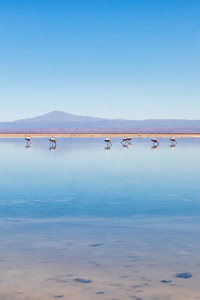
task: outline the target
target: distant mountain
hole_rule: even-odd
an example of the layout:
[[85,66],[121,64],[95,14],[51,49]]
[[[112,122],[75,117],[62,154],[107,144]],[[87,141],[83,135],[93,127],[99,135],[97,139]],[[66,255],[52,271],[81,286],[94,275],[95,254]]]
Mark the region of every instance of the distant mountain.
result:
[[53,130],[67,131],[67,129],[71,131],[76,130],[82,131],[82,130],[86,129],[94,131],[98,130],[99,131],[111,130],[115,129],[117,131],[124,129],[126,129],[137,132],[140,128],[143,133],[146,129],[146,132],[151,132],[151,130],[156,130],[159,128],[160,131],[165,132],[174,128],[180,128],[182,132],[183,128],[187,132],[191,130],[195,132],[200,132],[200,120],[162,119],[138,120],[109,119],[98,118],[87,116],[79,116],[63,112],[64,111],[54,111],[43,115],[26,119],[18,120],[11,122],[0,122],[0,127],[1,131],[14,130],[20,129],[24,131],[29,129],[36,130],[41,132],[42,129],[46,131],[50,129]]
[[100,118],[95,118],[87,116],[80,116],[67,113],[66,113],[62,111],[52,111],[52,112],[45,114],[41,116],[37,116],[37,117],[20,120],[14,121],[14,122],[19,124],[19,123],[23,122],[23,123],[27,122],[26,123],[47,122],[49,123],[54,122],[52,123],[60,122],[81,122],[90,121],[88,122],[94,121],[98,121],[105,120]]

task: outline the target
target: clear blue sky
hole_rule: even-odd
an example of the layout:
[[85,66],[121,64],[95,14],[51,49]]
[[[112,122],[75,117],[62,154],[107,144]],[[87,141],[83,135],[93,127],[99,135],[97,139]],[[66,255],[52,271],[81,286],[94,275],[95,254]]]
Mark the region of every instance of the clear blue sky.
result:
[[0,121],[14,120],[43,114],[56,109],[75,114],[114,118],[134,119],[175,118],[200,119],[200,1],[189,0],[61,0],[0,0]]

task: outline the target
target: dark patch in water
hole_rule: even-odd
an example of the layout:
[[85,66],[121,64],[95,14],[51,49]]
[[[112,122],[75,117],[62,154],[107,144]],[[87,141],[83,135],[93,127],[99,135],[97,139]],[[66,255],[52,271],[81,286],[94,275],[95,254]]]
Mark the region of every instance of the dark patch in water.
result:
[[124,265],[125,268],[131,268],[133,266],[131,265]]
[[105,292],[100,291],[95,294],[105,294]]
[[170,280],[161,280],[162,283],[170,283],[172,281]]
[[50,280],[54,281],[58,283],[67,283],[67,280],[60,279],[58,278],[48,278],[48,280]]
[[58,296],[54,296],[54,298],[63,298],[65,296],[63,295],[56,295]]
[[93,280],[88,280],[79,278],[75,278],[74,281],[81,283],[91,283],[92,281]]
[[131,294],[130,298],[132,298],[136,300],[141,300],[143,299],[136,296],[132,296]]
[[143,287],[140,285],[134,285],[133,288],[135,289]]
[[98,243],[100,244],[95,244],[89,245],[92,247],[98,247],[104,245],[103,243]]
[[88,261],[93,264],[97,267],[101,268],[102,266],[94,261]]
[[144,281],[149,281],[147,282],[151,281],[145,277],[141,277]]
[[192,274],[190,273],[177,273],[174,277],[178,278],[182,278],[186,279],[187,278],[191,278],[192,276]]
[[114,286],[119,287],[124,285],[122,283],[118,283],[116,284],[110,284],[110,286]]

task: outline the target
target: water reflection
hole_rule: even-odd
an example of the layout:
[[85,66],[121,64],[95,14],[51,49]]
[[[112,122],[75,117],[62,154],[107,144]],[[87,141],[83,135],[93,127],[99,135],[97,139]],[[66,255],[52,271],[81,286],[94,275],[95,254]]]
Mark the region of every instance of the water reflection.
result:
[[156,150],[158,146],[159,145],[153,145],[151,148],[152,150]]
[[49,149],[51,151],[55,151],[56,147],[56,145],[52,146],[50,146]]
[[173,151],[177,143],[175,144],[170,144],[170,147]]
[[128,149],[129,148],[128,144],[122,144],[122,146],[124,149]]
[[[134,145],[134,149],[126,145],[122,148],[130,150],[122,152],[121,139],[113,139],[113,146],[102,147],[102,139],[59,139],[59,147],[52,146],[48,152],[48,139],[37,138],[31,146],[31,151],[25,151],[24,139],[0,140],[0,153],[3,158],[0,162],[0,187],[1,191],[0,204],[0,216],[7,216],[48,217],[64,215],[74,216],[87,215],[92,216],[115,217],[130,216],[140,214],[181,214],[185,212],[195,213],[199,212],[200,206],[199,196],[200,192],[199,172],[200,166],[200,158],[199,154],[200,140],[181,140],[175,152],[169,150],[174,148],[174,144],[169,149],[169,139],[163,139],[156,154],[150,151],[149,139],[136,139]],[[152,150],[156,150],[158,146],[153,144]],[[26,193],[28,185],[30,192]],[[51,156],[53,150],[56,155]],[[152,159],[154,171],[152,173]]]
[[111,148],[111,146],[108,146],[104,148],[106,152],[109,152]]

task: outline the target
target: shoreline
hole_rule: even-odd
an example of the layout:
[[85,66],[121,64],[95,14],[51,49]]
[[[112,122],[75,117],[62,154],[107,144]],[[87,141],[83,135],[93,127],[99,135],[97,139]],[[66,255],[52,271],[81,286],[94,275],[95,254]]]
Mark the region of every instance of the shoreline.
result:
[[150,138],[154,137],[161,138],[172,138],[170,137],[179,138],[200,138],[200,133],[32,133],[26,132],[28,133],[0,133],[0,138],[24,138],[28,136],[32,138],[49,138],[53,137],[58,138],[107,138],[105,137],[116,138],[130,137],[135,138]]

